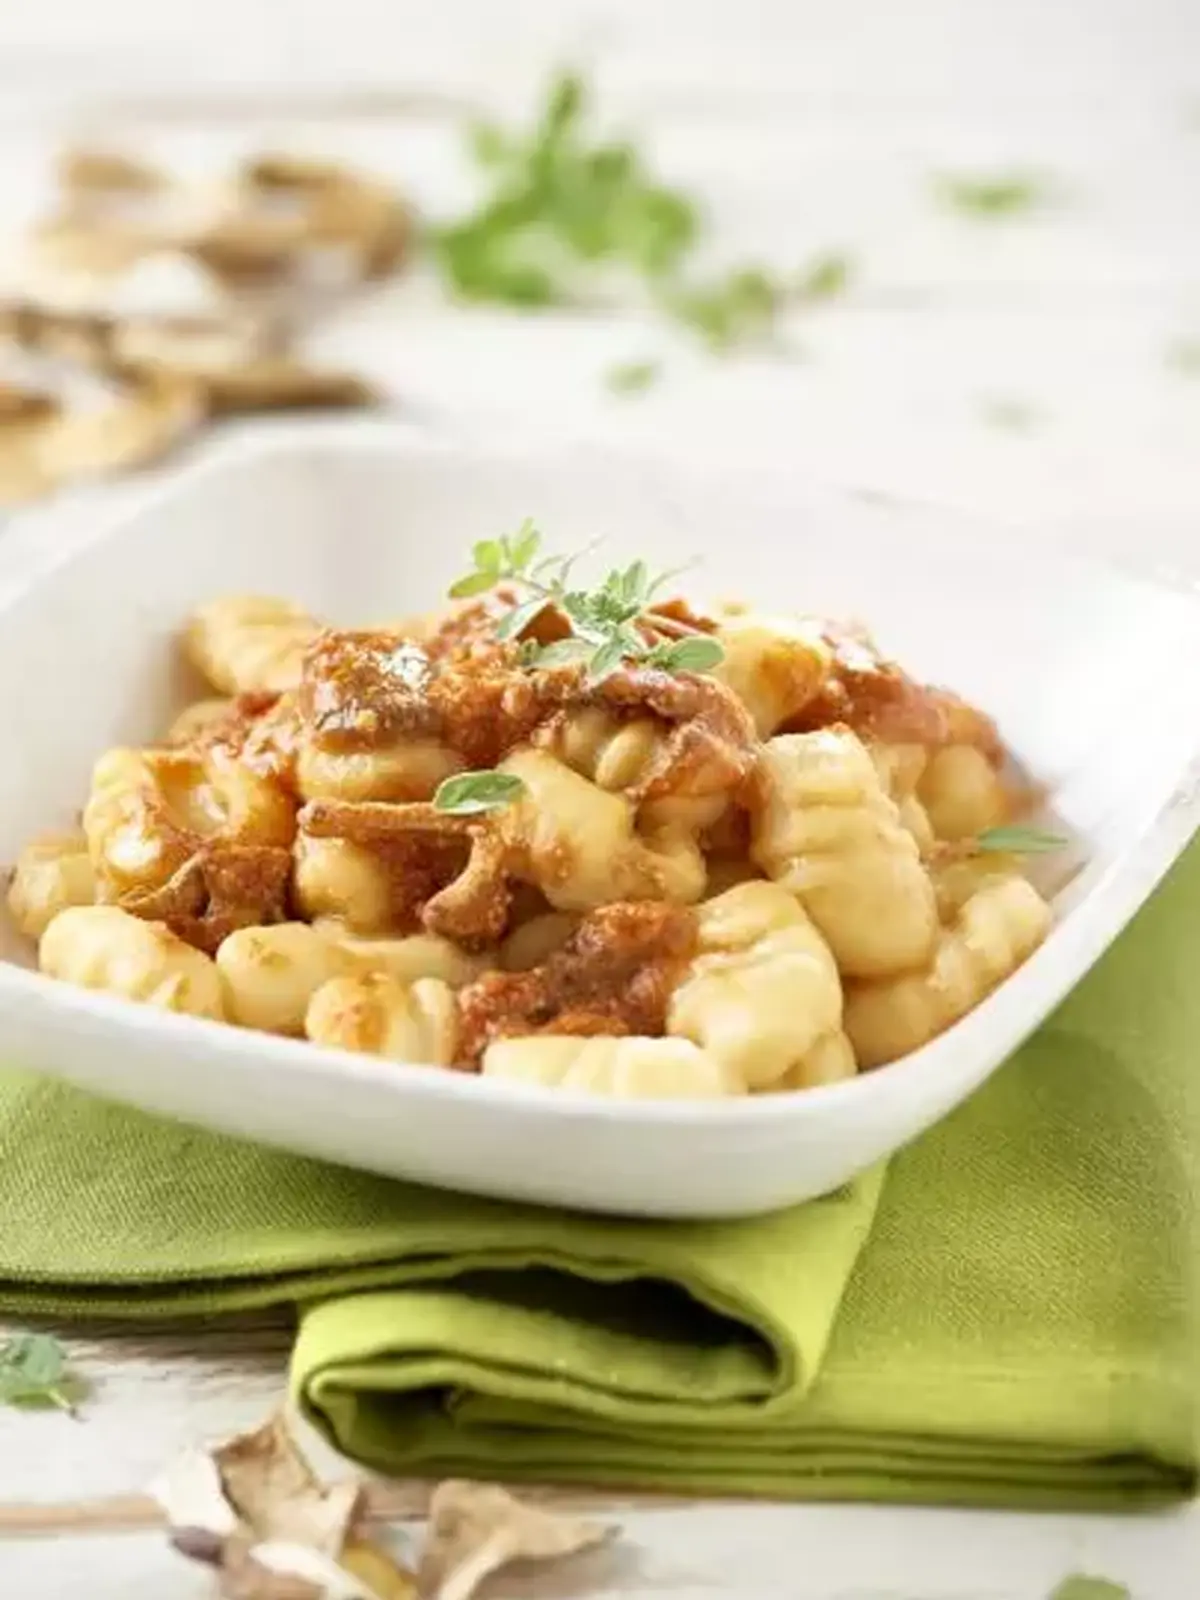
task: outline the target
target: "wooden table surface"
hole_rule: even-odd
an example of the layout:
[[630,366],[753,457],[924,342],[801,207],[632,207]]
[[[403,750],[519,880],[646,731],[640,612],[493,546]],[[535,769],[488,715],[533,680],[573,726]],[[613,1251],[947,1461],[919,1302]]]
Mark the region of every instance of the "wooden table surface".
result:
[[[1171,363],[1180,341],[1200,339],[1200,10],[1186,0],[1047,7],[1034,0],[926,0],[911,6],[720,0],[528,0],[517,10],[446,0],[433,9],[305,0],[285,39],[269,0],[213,0],[192,12],[122,0],[86,13],[68,0],[50,0],[8,21],[0,69],[0,211],[15,218],[37,202],[55,127],[134,131],[139,142],[198,168],[264,139],[346,152],[395,175],[434,210],[458,203],[469,185],[446,101],[524,106],[548,63],[571,55],[594,64],[612,117],[638,125],[665,171],[709,198],[717,250],[789,263],[830,247],[851,251],[859,271],[850,295],[795,325],[799,360],[711,362],[639,315],[523,320],[446,309],[428,286],[407,286],[325,330],[318,347],[387,380],[411,416],[467,438],[507,428],[617,442],[684,459],[695,452],[799,472],[859,492],[909,495],[1023,520],[1077,545],[1200,577],[1200,380]],[[493,1594],[669,1600],[1041,1600],[1067,1571],[1091,1570],[1128,1583],[1138,1600],[1192,1600],[1200,1579],[1200,1512],[1134,1519],[650,1502],[617,1511],[628,1535],[621,1554],[527,1582],[497,1580]],[[0,1501],[66,1500],[139,1488],[182,1444],[254,1423],[277,1400],[289,1340],[285,1325],[261,1323],[69,1338],[95,1389],[81,1419],[0,1411]],[[3,1600],[187,1600],[208,1590],[149,1534],[0,1543]],[[933,193],[936,173],[1016,168],[1045,172],[1054,197],[1032,215],[989,225],[948,212]],[[639,399],[615,400],[601,381],[613,362],[662,356],[664,381]],[[0,579],[56,536],[53,516],[13,522],[0,544]],[[116,490],[76,498],[66,517],[87,517]],[[112,108],[140,95],[140,112]]]

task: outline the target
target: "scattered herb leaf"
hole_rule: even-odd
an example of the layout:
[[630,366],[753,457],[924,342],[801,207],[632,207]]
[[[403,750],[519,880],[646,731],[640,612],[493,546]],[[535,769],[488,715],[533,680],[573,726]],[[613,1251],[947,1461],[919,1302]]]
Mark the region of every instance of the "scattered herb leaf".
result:
[[675,289],[665,300],[666,308],[680,321],[690,328],[716,352],[725,352],[739,344],[764,342],[773,331],[786,299],[786,287],[762,269],[750,267],[735,270],[726,277],[706,286]]
[[1082,1574],[1075,1574],[1067,1577],[1058,1585],[1050,1596],[1048,1600],[1133,1600],[1131,1592],[1125,1585],[1104,1578]]
[[1012,172],[987,176],[941,175],[936,180],[937,191],[945,204],[963,215],[985,220],[1011,217],[1031,211],[1046,201],[1049,193],[1045,179],[1034,173]]
[[661,377],[662,371],[660,362],[648,361],[623,363],[610,368],[606,377],[607,386],[613,393],[621,395],[632,395],[645,392]]
[[699,634],[656,647],[646,658],[646,663],[670,672],[706,672],[719,663],[724,653],[719,641],[708,635]]
[[1168,347],[1167,360],[1169,366],[1178,373],[1190,377],[1200,377],[1200,338],[1178,339]]
[[853,276],[853,264],[851,258],[843,253],[831,252],[817,257],[802,270],[795,283],[793,294],[796,299],[809,302],[833,299],[844,293],[849,286]]
[[519,798],[524,793],[524,784],[518,776],[494,770],[483,770],[458,774],[443,781],[432,798],[435,809],[446,814],[464,816],[483,814],[507,806]]
[[1032,405],[1017,398],[995,397],[982,401],[980,413],[984,421],[994,428],[1016,433],[1031,432],[1037,425],[1038,413]]
[[79,1389],[78,1383],[68,1372],[66,1353],[61,1343],[52,1334],[20,1334],[8,1340],[0,1349],[0,1403],[18,1406],[44,1407],[53,1406],[74,1415]]
[[980,834],[974,842],[976,851],[980,853],[991,853],[1032,854],[1051,853],[1066,847],[1068,842],[1066,837],[1032,827],[1017,825],[1002,825],[987,830]]

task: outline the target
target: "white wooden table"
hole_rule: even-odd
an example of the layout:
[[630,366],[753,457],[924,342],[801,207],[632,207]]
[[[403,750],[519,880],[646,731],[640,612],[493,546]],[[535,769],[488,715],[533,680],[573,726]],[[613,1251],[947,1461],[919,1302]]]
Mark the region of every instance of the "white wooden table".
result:
[[[710,363],[640,318],[536,320],[450,311],[413,286],[327,330],[321,348],[387,380],[415,417],[465,434],[517,427],[793,468],[854,491],[916,496],[1033,522],[1085,547],[1200,575],[1200,381],[1169,369],[1167,347],[1200,331],[1200,10],[1188,0],[1118,0],[1050,8],[1035,0],[930,0],[893,8],[868,0],[524,0],[519,9],[458,0],[417,8],[358,0],[293,0],[286,34],[272,0],[211,0],[193,11],[120,0],[99,8],[44,0],[5,20],[0,69],[0,205],[15,218],[37,198],[52,100],[74,125],[120,127],[104,103],[142,97],[138,138],[196,166],[263,139],[344,151],[402,178],[424,204],[445,209],[468,191],[443,99],[524,107],[550,61],[581,56],[601,73],[606,108],[641,127],[666,172],[709,197],[720,251],[790,262],[834,245],[853,252],[862,270],[853,294],[798,327],[804,361]],[[833,1508],[648,1504],[621,1512],[629,1551],[526,1586],[498,1579],[494,1594],[815,1600],[1040,1600],[1066,1571],[1088,1569],[1128,1583],[1139,1600],[1191,1600],[1200,1582],[1200,1511],[1134,1520]],[[0,1501],[70,1499],[138,1488],[180,1445],[256,1422],[277,1400],[288,1342],[286,1328],[262,1324],[81,1339],[72,1347],[96,1386],[83,1420],[0,1411]],[[187,1600],[208,1590],[149,1534],[0,1545],[0,1595],[18,1600]],[[1044,169],[1061,187],[1062,202],[1026,219],[987,226],[945,213],[930,196],[934,172],[1016,167]],[[614,400],[600,381],[612,363],[663,354],[668,376],[643,398]],[[36,520],[0,541],[0,577],[45,537]],[[996,426],[994,401],[1028,407],[1034,426],[1020,433]]]

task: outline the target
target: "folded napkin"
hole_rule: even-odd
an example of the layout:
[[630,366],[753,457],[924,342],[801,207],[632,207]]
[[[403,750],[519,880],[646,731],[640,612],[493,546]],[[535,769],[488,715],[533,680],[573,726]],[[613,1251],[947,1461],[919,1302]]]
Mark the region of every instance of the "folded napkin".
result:
[[306,1414],[350,1455],[394,1472],[446,1473],[784,1496],[1043,1506],[1137,1507],[1192,1493],[1196,1481],[1200,1327],[1195,1264],[1200,1163],[1200,996],[1189,934],[1200,927],[1200,846],[1194,848],[1116,947],[1041,1033],[965,1106],[891,1163],[835,1196],[765,1218],[721,1223],[655,1223],[596,1218],[441,1194],[273,1152],[142,1116],[17,1072],[0,1077],[0,1304],[14,1310],[149,1318],[293,1302],[301,1308],[291,1385]]

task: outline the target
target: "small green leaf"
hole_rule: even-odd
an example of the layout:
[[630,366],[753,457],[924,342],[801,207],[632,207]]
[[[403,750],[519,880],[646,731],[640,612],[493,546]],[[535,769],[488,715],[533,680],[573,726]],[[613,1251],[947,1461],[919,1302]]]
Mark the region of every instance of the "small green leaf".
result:
[[504,163],[511,155],[511,144],[506,134],[495,124],[485,120],[478,120],[471,123],[468,129],[468,137],[471,151],[477,163],[486,168],[496,167]]
[[649,571],[644,561],[636,560],[621,575],[621,587],[623,599],[627,605],[639,608],[644,604],[649,584]]
[[495,575],[484,572],[474,572],[456,581],[448,590],[449,597],[457,599],[478,595],[494,588],[497,580]]
[[592,647],[587,641],[577,638],[568,638],[553,643],[539,650],[530,663],[536,667],[550,668],[579,662],[592,653]]
[[502,541],[494,539],[478,541],[473,547],[472,556],[476,569],[481,573],[497,575],[502,571],[504,551]]
[[519,798],[524,792],[525,786],[520,777],[494,770],[484,770],[458,774],[443,781],[433,796],[434,809],[444,813],[462,816],[481,814],[505,807]]
[[852,275],[852,262],[850,257],[844,253],[829,252],[814,259],[799,275],[793,292],[796,298],[807,301],[829,300],[843,294],[849,285]]
[[936,181],[937,191],[948,206],[965,215],[981,219],[1006,218],[1030,211],[1047,199],[1046,181],[1035,173],[1013,172],[986,176],[942,175]]
[[1100,1577],[1081,1574],[1074,1574],[1065,1578],[1050,1595],[1049,1600],[1134,1600],[1131,1591],[1123,1584]]
[[1183,338],[1176,341],[1167,348],[1167,363],[1175,372],[1188,377],[1200,377],[1200,338],[1190,339]]
[[526,518],[519,529],[506,543],[508,547],[510,571],[523,573],[539,550],[541,543],[541,535],[530,518]]
[[1015,433],[1027,433],[1033,431],[1038,421],[1038,413],[1035,407],[1020,399],[1013,397],[993,397],[982,401],[980,408],[980,413],[984,421],[993,427]]
[[665,647],[665,654],[662,664],[666,671],[701,673],[708,671],[724,658],[724,649],[717,639],[709,635],[699,634],[678,640]]
[[495,628],[496,636],[503,641],[517,638],[545,609],[549,602],[544,596],[535,596],[510,610],[497,621]]
[[69,1389],[71,1381],[67,1371],[65,1350],[57,1339],[48,1334],[22,1334],[8,1341],[0,1350],[0,1402],[18,1406],[51,1405],[70,1412],[75,1408]]
[[609,369],[605,380],[608,388],[615,394],[628,396],[647,391],[662,375],[661,363],[649,360],[619,364]]
[[625,641],[620,638],[613,638],[604,643],[593,653],[588,661],[584,684],[589,688],[597,686],[610,676],[619,668],[627,653]]
[[980,834],[974,842],[976,851],[983,853],[1039,854],[1052,852],[1065,848],[1069,842],[1065,837],[1032,827],[1016,825],[994,827]]

